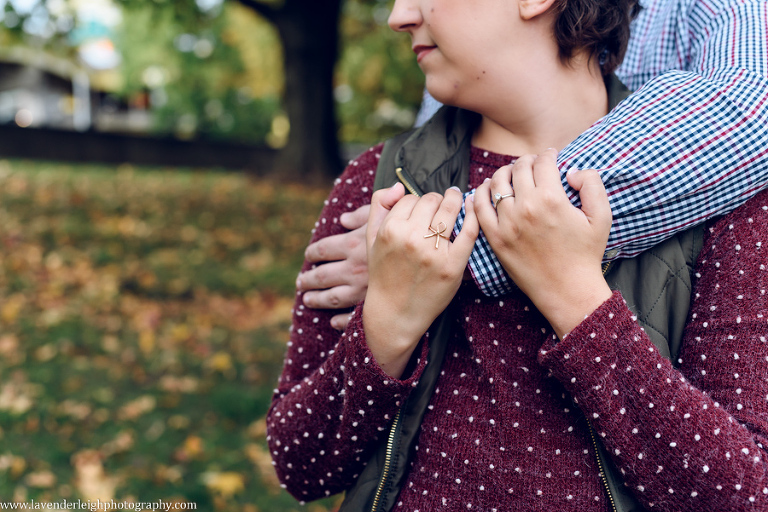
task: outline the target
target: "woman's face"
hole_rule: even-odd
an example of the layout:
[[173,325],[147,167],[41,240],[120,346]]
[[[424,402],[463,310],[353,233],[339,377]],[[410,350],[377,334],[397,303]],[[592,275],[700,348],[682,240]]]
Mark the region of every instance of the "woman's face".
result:
[[553,40],[550,25],[543,24],[538,18],[535,22],[522,18],[519,0],[396,0],[388,22],[392,30],[409,33],[418,62],[426,77],[427,90],[439,101],[477,111],[487,108],[502,84],[507,89],[525,86],[525,76],[534,71],[541,62],[542,53],[549,44],[540,41]]

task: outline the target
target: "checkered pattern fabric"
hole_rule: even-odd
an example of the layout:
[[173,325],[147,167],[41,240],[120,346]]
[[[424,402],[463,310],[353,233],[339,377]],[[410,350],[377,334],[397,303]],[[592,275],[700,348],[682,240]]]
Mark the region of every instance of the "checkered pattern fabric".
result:
[[[579,207],[578,194],[566,184],[565,174],[568,169],[598,169],[606,187],[613,212],[613,222],[604,261],[634,256],[676,233],[712,217],[726,213],[739,206],[768,184],[768,2],[763,0],[646,0],[640,16],[633,22],[632,35],[626,57],[616,75],[635,93],[560,152],[558,162],[567,195]],[[500,296],[509,292],[513,286],[482,232],[468,264],[474,279],[487,296]],[[456,234],[463,224],[463,209],[455,228]]]

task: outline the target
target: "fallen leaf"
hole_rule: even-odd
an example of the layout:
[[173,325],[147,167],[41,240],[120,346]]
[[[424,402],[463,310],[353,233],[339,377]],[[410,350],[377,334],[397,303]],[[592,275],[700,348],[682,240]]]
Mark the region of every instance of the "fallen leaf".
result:
[[31,409],[34,404],[34,398],[37,393],[36,386],[29,384],[22,378],[14,378],[0,386],[0,410],[7,411],[15,415],[20,415]]
[[75,472],[75,486],[81,495],[83,499],[93,501],[97,500],[108,501],[114,498],[115,494],[115,489],[118,482],[116,478],[108,476],[104,469],[101,456],[97,450],[83,450],[72,455],[72,462]]
[[19,294],[12,296],[5,300],[5,301],[0,308],[0,319],[6,324],[14,324],[25,302],[24,297]]
[[125,420],[134,420],[147,413],[155,409],[156,403],[155,397],[148,395],[144,395],[124,405],[117,413],[118,419]]
[[29,487],[46,488],[52,487],[56,484],[57,480],[55,476],[51,471],[44,470],[30,473],[25,477],[25,482]]
[[245,485],[243,476],[235,472],[210,472],[202,474],[203,482],[212,492],[217,493],[225,497],[230,497],[235,494],[241,492],[245,489]]
[[106,457],[110,456],[116,453],[125,452],[129,451],[134,445],[134,433],[130,430],[124,430],[117,435],[115,439],[104,444],[100,451],[103,456]]
[[232,362],[231,358],[229,354],[225,352],[217,352],[214,356],[210,358],[209,362],[209,366],[216,371],[225,372],[232,368]]

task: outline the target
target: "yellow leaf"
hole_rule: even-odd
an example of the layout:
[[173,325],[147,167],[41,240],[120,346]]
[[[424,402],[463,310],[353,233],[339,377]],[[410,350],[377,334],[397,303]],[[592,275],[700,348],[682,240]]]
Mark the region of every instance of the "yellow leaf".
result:
[[148,330],[144,330],[140,332],[139,339],[139,346],[141,350],[145,354],[151,353],[155,346],[155,335],[153,331]]
[[24,458],[19,456],[14,456],[10,462],[10,474],[13,480],[21,476],[25,470],[27,466],[27,464]]
[[203,478],[206,485],[212,492],[220,494],[225,497],[229,497],[244,490],[244,478],[239,473],[233,472],[212,472],[203,474]]
[[248,426],[247,431],[248,436],[254,439],[262,439],[266,437],[266,416],[260,419],[253,422]]
[[177,324],[172,329],[171,334],[174,340],[178,342],[185,341],[190,337],[191,333],[189,327],[185,324]]
[[7,324],[13,324],[21,311],[24,301],[23,296],[15,295],[7,299],[0,309],[0,318]]
[[232,363],[231,358],[229,354],[224,352],[217,352],[210,360],[210,367],[215,370],[223,372],[230,370],[232,367]]
[[191,435],[186,438],[182,449],[187,457],[195,457],[199,455],[203,452],[203,441],[199,436]]

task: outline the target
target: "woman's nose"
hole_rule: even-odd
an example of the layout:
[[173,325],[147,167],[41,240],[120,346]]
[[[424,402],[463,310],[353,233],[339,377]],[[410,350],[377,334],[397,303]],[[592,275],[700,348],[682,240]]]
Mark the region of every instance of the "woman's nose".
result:
[[396,0],[393,7],[390,15],[388,21],[390,28],[395,31],[406,32],[418,27],[422,22],[421,12],[416,1],[412,0]]

